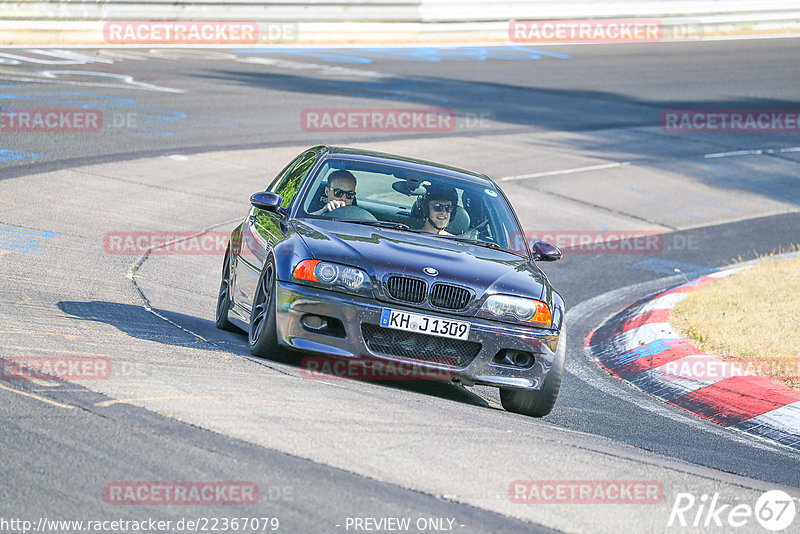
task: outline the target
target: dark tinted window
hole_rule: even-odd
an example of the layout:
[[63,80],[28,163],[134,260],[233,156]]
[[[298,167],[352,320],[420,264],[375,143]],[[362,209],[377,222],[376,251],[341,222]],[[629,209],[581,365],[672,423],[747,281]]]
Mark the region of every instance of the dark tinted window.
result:
[[[397,165],[329,158],[320,166],[296,215],[300,217],[318,217],[345,220],[376,220],[380,222],[400,223],[409,227],[409,231],[421,231],[430,210],[424,196],[429,188],[450,188],[454,193],[455,207],[446,228],[451,237],[458,237],[491,243],[524,256],[529,255],[524,234],[521,230],[509,204],[495,187],[489,184],[479,184],[440,173],[433,169],[423,172]],[[356,178],[357,205],[340,213],[347,214],[337,218],[337,210],[326,213],[318,213],[325,204],[324,189],[331,174],[344,169]],[[443,198],[433,200],[449,200]]]
[[293,201],[303,184],[304,180],[316,161],[316,153],[309,151],[298,158],[293,168],[283,177],[278,186],[274,191],[282,197],[282,207],[288,207]]

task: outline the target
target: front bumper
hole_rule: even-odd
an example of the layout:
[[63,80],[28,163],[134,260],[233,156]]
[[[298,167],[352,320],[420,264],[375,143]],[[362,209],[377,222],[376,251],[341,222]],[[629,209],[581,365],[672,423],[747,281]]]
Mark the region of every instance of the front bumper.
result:
[[[286,282],[278,282],[276,289],[276,324],[279,343],[301,351],[347,358],[365,358],[385,360],[409,365],[434,372],[447,371],[453,382],[469,385],[485,385],[508,388],[540,389],[553,362],[560,332],[554,330],[523,327],[471,317],[448,317],[446,313],[432,313],[427,310],[420,310],[393,303],[384,303],[362,297]],[[389,354],[370,350],[362,332],[362,324],[375,325],[379,330],[382,310],[386,307],[410,312],[466,320],[470,323],[469,341],[480,344],[480,349],[475,357],[461,365],[448,365]],[[498,363],[492,359],[503,349],[532,352],[535,359],[532,367],[522,368]],[[309,315],[337,319],[344,328],[333,333],[315,331],[304,324],[304,318]],[[423,334],[412,334],[416,336],[434,337]]]

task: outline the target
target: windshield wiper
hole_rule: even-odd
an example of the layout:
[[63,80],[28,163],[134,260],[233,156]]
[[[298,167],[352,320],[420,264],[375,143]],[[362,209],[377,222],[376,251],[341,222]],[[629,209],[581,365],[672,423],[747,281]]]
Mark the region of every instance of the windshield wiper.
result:
[[494,242],[486,241],[470,238],[455,236],[441,236],[447,239],[455,240],[460,242],[464,242],[484,247],[502,251],[525,257],[523,255],[514,251],[505,248]]
[[388,228],[399,230],[409,230],[409,226],[402,223],[388,221],[372,220],[358,220],[336,219],[342,222],[345,222],[379,227]]

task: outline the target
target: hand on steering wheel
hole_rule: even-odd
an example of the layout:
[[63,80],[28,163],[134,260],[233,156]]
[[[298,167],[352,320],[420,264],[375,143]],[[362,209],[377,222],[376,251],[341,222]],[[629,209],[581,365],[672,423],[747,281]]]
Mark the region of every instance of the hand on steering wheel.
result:
[[342,200],[338,200],[334,199],[335,200],[329,200],[325,207],[325,212],[330,212],[336,209],[346,206],[346,202]]

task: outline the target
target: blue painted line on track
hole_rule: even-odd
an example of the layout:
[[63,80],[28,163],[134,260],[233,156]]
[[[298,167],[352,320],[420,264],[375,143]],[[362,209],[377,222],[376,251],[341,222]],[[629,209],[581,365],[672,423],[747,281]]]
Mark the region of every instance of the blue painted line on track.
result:
[[45,155],[12,150],[4,149],[0,149],[0,162],[3,162],[15,160],[25,159],[32,158],[30,159],[49,157]]
[[33,102],[42,102],[50,104],[55,104],[84,109],[89,109],[96,106],[96,104],[90,104],[80,100],[57,98],[50,98],[39,96],[18,95],[6,93],[0,93],[0,100],[15,100]]
[[557,53],[545,50],[536,49],[532,49],[528,47],[516,46],[509,46],[505,48],[507,48],[527,52],[535,53],[540,55],[545,56],[561,59],[570,59],[571,57],[566,54]]
[[616,355],[610,359],[616,367],[635,361],[641,358],[651,357],[671,349],[676,342],[681,341],[678,339],[657,339],[657,340],[641,346],[629,352]]
[[[31,95],[23,95],[8,93],[0,93],[0,99],[19,100],[42,102],[73,107],[86,108],[114,106],[131,106],[136,105],[137,101],[133,99],[100,94],[74,91],[64,91],[63,96],[49,92],[42,92]],[[71,98],[76,96],[85,98]]]
[[[173,137],[175,133],[159,127],[168,125],[172,129],[180,129],[176,123],[189,118],[187,113],[174,110],[140,107],[135,99],[96,93],[70,90],[71,91],[43,91],[29,95],[24,95],[5,92],[0,92],[0,101],[14,101],[18,106],[25,102],[34,102],[85,109],[93,109],[102,110],[107,113],[111,112],[115,114],[104,127],[103,131],[109,133],[125,133],[131,135],[158,137]],[[124,128],[113,126],[117,114],[123,111],[133,116],[134,124],[123,124]],[[5,161],[11,159],[22,159],[8,154],[4,160],[1,154],[0,161]],[[41,155],[25,156],[26,157],[47,157]],[[6,105],[4,109],[16,109]]]
[[5,225],[0,225],[0,250],[23,253],[31,255],[38,255],[37,251],[41,249],[43,245],[42,240],[51,238],[57,234],[56,232],[35,230]]
[[256,48],[232,49],[231,53],[246,54],[284,54],[311,57],[331,62],[359,64],[370,64],[375,59],[385,59],[401,61],[424,62],[460,61],[464,62],[485,61],[491,59],[509,61],[519,61],[538,60],[544,57],[560,59],[570,59],[569,55],[521,46],[498,46],[486,47],[466,46],[454,47],[417,47],[401,48],[379,47],[351,48]]

